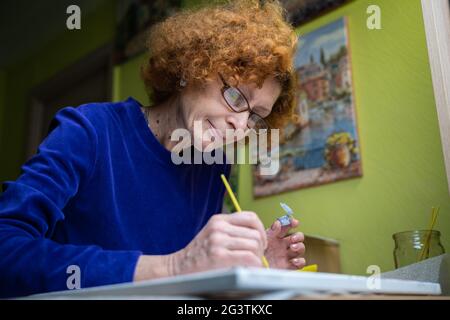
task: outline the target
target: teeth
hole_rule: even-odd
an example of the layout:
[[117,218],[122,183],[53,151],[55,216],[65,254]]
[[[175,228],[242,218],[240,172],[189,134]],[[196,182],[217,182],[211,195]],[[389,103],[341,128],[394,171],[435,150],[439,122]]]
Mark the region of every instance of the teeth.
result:
[[287,204],[280,202],[280,205],[283,209],[288,215],[293,215],[293,211]]

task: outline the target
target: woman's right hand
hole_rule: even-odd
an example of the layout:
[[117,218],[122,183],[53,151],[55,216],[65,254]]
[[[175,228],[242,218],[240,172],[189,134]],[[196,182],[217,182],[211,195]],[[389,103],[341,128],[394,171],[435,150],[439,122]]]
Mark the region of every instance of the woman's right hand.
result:
[[225,214],[215,214],[193,240],[183,249],[175,253],[163,256],[143,255],[138,259],[134,275],[134,281],[138,281],[215,269],[237,266],[244,266],[261,267],[263,253],[267,246],[266,233],[262,223],[254,212],[244,211],[239,213]]
[[214,215],[200,232],[191,242],[187,247],[173,254],[170,272],[175,275],[236,266],[243,266],[262,267],[262,257],[267,246],[267,239],[263,224],[254,212],[244,211],[239,213],[227,214],[220,214]]

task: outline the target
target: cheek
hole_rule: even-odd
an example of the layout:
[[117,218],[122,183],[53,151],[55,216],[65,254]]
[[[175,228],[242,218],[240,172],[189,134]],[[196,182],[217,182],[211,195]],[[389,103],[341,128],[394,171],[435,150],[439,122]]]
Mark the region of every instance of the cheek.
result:
[[217,121],[216,120],[226,117],[228,111],[225,106],[224,106],[215,100],[207,100],[199,103],[192,111],[192,116],[193,120],[206,121],[206,119]]

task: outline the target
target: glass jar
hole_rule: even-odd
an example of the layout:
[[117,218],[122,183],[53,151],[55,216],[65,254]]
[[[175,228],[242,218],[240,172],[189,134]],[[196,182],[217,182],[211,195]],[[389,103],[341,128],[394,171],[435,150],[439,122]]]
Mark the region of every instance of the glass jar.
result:
[[[444,254],[445,250],[440,241],[440,232],[436,230],[416,230],[412,231],[408,231],[396,233],[392,236],[395,242],[394,255],[395,268],[399,268],[408,265],[433,257]],[[428,238],[429,244],[428,249],[424,249],[424,248]]]

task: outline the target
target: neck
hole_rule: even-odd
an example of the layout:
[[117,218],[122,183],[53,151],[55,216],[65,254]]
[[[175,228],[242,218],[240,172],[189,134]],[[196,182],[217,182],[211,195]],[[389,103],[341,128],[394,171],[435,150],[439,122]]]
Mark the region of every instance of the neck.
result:
[[167,150],[171,151],[178,142],[176,141],[171,141],[171,134],[175,129],[186,128],[182,115],[182,110],[179,97],[174,97],[163,102],[163,103],[147,108],[147,111],[150,129],[156,138]]

